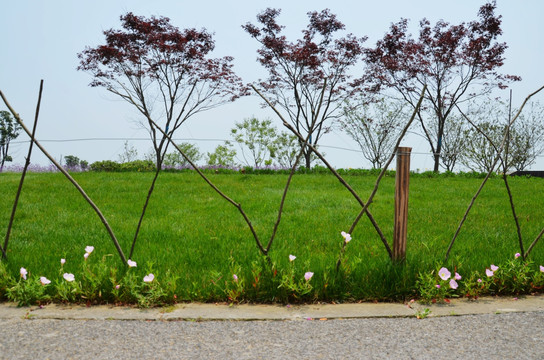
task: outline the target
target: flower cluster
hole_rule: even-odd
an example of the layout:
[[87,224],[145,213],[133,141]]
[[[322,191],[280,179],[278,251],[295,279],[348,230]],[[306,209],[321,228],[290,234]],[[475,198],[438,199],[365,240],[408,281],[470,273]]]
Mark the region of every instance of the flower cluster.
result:
[[87,260],[87,259],[92,252],[94,251],[94,247],[92,246],[86,246],[85,249],[84,259]]
[[[455,271],[454,277],[450,279],[451,273],[447,268],[443,267],[438,272],[439,276],[442,280],[446,281],[450,278],[449,285],[449,287],[454,290],[458,288],[458,283],[456,282],[462,279],[462,277],[456,272]],[[440,288],[440,285],[438,283],[437,288]]]
[[486,270],[485,272],[487,277],[493,277],[495,270],[496,272],[499,268],[499,267],[492,264],[491,266],[490,264],[490,268],[486,268]]
[[346,244],[350,242],[351,240],[352,239],[350,234],[343,231],[342,230],[341,234],[344,239],[344,241]]

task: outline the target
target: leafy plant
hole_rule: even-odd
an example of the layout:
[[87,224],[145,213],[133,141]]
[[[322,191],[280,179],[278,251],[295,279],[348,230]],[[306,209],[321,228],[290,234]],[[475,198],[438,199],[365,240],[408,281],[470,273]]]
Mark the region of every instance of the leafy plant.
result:
[[7,284],[6,293],[7,297],[10,301],[17,302],[17,306],[28,306],[37,303],[45,302],[50,300],[50,296],[46,292],[46,286],[51,283],[49,280],[43,277],[39,278],[32,278],[30,274],[28,274],[26,269],[21,268],[19,281],[16,282],[12,280]]
[[[296,270],[295,260],[297,256],[289,255],[290,263],[288,269],[283,272],[280,277],[280,282],[277,289],[281,290],[279,297],[285,301],[300,301],[312,291],[313,287],[310,281],[315,273],[307,271],[302,277]],[[309,261],[305,261],[304,268],[309,268]]]
[[447,301],[447,298],[459,296],[456,292],[459,286],[458,280],[459,281],[463,278],[457,273],[453,274],[446,268],[442,266],[439,270],[430,272],[420,273],[416,283],[417,292],[420,295],[421,301],[428,303],[429,302],[442,302]]

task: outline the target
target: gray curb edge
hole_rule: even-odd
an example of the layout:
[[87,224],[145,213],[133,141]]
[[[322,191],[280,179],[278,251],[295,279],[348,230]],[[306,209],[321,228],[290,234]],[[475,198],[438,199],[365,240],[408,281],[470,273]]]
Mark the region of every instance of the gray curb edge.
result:
[[419,314],[424,314],[428,309],[428,314],[422,317],[453,316],[506,313],[511,312],[527,312],[544,311],[544,296],[538,295],[518,297],[486,297],[475,300],[461,299],[452,299],[450,303],[438,304],[420,304],[416,302],[411,304],[391,303],[322,304],[294,305],[259,305],[245,304],[235,305],[221,304],[187,303],[166,307],[146,309],[140,309],[133,307],[122,307],[103,305],[96,306],[51,304],[43,306],[23,307],[18,307],[13,303],[0,303],[0,319],[37,319],[78,320],[131,320],[154,321],[254,321],[275,320],[279,321],[294,320],[322,320],[368,318],[395,318],[415,317]]

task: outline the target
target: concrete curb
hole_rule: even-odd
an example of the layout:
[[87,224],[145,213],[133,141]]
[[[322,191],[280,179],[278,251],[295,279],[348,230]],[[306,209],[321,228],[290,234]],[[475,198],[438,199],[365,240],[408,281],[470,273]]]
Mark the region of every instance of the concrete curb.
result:
[[431,304],[427,305],[415,303],[410,305],[398,303],[322,304],[300,305],[254,305],[246,304],[238,305],[190,303],[161,308],[139,309],[132,307],[119,307],[103,305],[87,307],[83,305],[64,305],[52,304],[41,307],[26,307],[20,308],[12,303],[0,303],[0,319],[48,319],[71,320],[130,320],[153,321],[202,321],[221,320],[244,321],[275,320],[279,321],[292,320],[323,320],[340,319],[414,317],[419,313],[429,310],[428,317],[491,314],[511,312],[527,312],[544,311],[544,296],[527,296],[518,298],[508,297],[486,297],[476,300],[454,299],[448,304]]

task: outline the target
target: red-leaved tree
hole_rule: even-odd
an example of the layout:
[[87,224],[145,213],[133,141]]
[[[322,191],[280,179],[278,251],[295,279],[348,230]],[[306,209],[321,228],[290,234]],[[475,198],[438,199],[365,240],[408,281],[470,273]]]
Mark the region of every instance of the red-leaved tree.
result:
[[492,2],[481,6],[478,13],[479,20],[452,26],[440,19],[432,28],[427,18],[420,21],[419,39],[413,39],[408,32],[408,21],[404,19],[391,25],[389,32],[377,43],[375,48],[365,49],[365,59],[368,66],[364,80],[371,85],[370,89],[377,92],[391,88],[414,107],[424,85],[428,85],[424,104],[418,115],[425,136],[434,155],[434,172],[439,170],[444,133],[451,114],[456,104],[488,93],[497,88],[503,88],[511,81],[521,80],[516,76],[498,74],[498,69],[503,65],[505,52],[507,45],[496,40],[502,34],[501,25],[501,16],[495,15],[496,3]]
[[[120,17],[122,30],[111,29],[104,31],[106,43],[93,48],[88,47],[78,55],[80,62],[78,69],[89,73],[94,77],[89,86],[103,87],[134,106],[145,117],[143,123],[149,132],[155,153],[157,170],[149,191],[134,241],[137,237],[141,222],[168,147],[167,135],[172,138],[175,131],[189,118],[195,114],[234,100],[245,92],[240,78],[235,75],[232,69],[232,57],[214,58],[209,57],[215,46],[211,35],[205,30],[187,29],[181,30],[171,24],[168,17],[155,17],[147,18],[128,13]],[[165,130],[166,135],[155,128],[155,123]]]
[[[304,138],[308,138],[308,143],[315,147],[323,134],[329,130],[330,126],[329,122],[341,116],[345,99],[353,95],[358,89],[350,85],[348,71],[361,59],[363,52],[362,44],[365,39],[356,37],[350,34],[340,38],[335,38],[336,33],[346,27],[327,9],[319,12],[308,12],[309,23],[303,33],[303,37],[295,42],[289,42],[281,32],[284,27],[276,22],[281,10],[269,8],[257,15],[259,26],[248,23],[242,28],[261,44],[258,60],[268,70],[269,78],[259,83],[260,87],[267,96],[273,105],[283,109],[297,132]],[[309,147],[303,148],[306,168],[310,168],[312,151]],[[299,140],[300,145],[304,147],[304,142]]]

